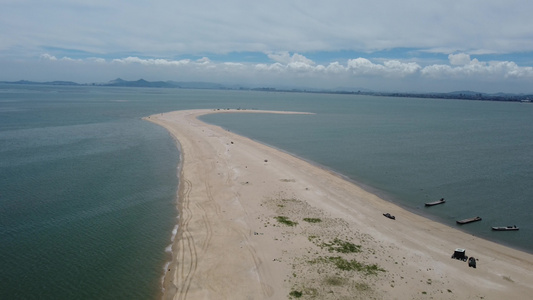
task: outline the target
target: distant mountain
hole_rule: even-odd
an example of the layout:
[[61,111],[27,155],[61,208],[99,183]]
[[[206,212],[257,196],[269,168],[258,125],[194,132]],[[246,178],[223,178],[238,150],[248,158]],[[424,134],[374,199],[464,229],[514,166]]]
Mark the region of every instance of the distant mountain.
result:
[[41,82],[37,82],[24,80],[21,80],[12,82],[3,81],[0,83],[15,84],[35,85],[61,85],[78,86],[82,84],[80,84],[75,82],[67,81],[61,81]]
[[223,85],[215,83],[205,82],[186,82],[164,81],[148,81],[144,79],[140,79],[135,81],[129,81],[118,78],[108,82],[100,83],[81,84],[69,81],[61,81],[39,82],[23,80],[15,81],[0,81],[0,83],[9,84],[34,85],[45,85],[78,86],[103,86],[126,87],[137,87],[160,88],[173,88],[196,89],[232,89]]
[[371,93],[375,91],[368,89],[364,88],[350,87],[344,87],[340,86],[342,87],[337,87],[333,89],[332,90],[332,91],[341,92],[346,92],[363,93]]
[[105,83],[96,84],[94,85],[107,86],[134,87],[141,87],[164,88],[178,88],[201,89],[221,89],[225,86],[218,84],[214,83],[202,82],[186,82],[164,81],[147,81],[143,79],[140,79],[136,81],[128,81],[118,78]]
[[117,78],[117,79],[110,81],[106,83],[98,84],[96,85],[109,86],[131,87],[177,87],[172,84],[169,84],[169,82],[157,81],[152,82],[144,80],[145,79],[140,79],[136,81],[126,81],[120,78]]
[[180,88],[193,89],[227,89],[227,87],[223,85],[215,83],[203,82],[172,82],[172,81],[168,83],[170,83],[174,84],[178,87]]
[[142,79],[134,81],[129,81],[118,78],[108,82],[100,83],[81,84],[69,81],[60,81],[38,82],[23,80],[12,82],[1,81],[0,83],[7,84],[34,85],[80,86],[102,86],[125,87],[154,88],[172,88],[195,89],[245,90],[268,92],[288,92],[311,93],[348,94],[354,94],[374,96],[403,97],[452,99],[465,100],[498,101],[531,102],[533,99],[533,94],[524,94],[498,93],[490,94],[471,91],[456,91],[447,93],[417,92],[379,92],[361,88],[340,87],[332,89],[304,88],[280,87],[273,87],[269,86],[259,87],[248,87],[241,85],[225,85],[207,82],[187,82],[165,81],[149,81]]
[[455,91],[447,93],[447,94],[452,95],[469,95],[469,96],[482,94],[482,93],[471,91],[465,90],[467,91]]

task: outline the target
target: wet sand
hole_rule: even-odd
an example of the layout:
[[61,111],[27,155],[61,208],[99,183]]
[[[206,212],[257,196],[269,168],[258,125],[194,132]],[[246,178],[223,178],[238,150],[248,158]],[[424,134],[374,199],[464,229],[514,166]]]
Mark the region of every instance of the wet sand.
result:
[[[533,293],[533,255],[484,240],[409,212],[366,191],[334,173],[282,152],[220,128],[197,120],[197,116],[210,113],[292,113],[248,110],[189,110],[153,115],[144,119],[165,127],[177,141],[183,155],[178,202],[179,228],[172,247],[173,257],[164,277],[164,299],[297,299],[401,299],[529,299]],[[477,268],[470,268],[466,262],[450,258],[455,248],[466,248],[466,254],[477,258]],[[383,216],[387,211],[397,218],[393,221]]]

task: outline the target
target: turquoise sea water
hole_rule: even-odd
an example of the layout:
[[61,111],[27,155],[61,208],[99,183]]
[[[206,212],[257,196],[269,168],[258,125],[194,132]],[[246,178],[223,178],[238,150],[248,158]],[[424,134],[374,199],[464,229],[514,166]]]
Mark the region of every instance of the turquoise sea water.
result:
[[[204,116],[206,120],[332,169],[364,185],[390,200],[416,212],[455,227],[455,220],[478,215],[484,220],[460,228],[473,234],[533,252],[533,220],[528,216],[533,206],[533,159],[530,153],[533,145],[533,104],[371,97],[364,96],[234,91],[0,85],[0,262],[0,299],[151,299],[160,297],[160,283],[164,265],[170,258],[167,250],[176,221],[175,199],[178,178],[176,172],[179,154],[172,139],[164,129],[140,119],[151,114],[181,109],[202,108],[236,108],[311,111],[316,115],[288,115],[224,114]],[[490,232],[490,226],[516,224],[522,229],[517,232]],[[442,198],[449,200],[446,204],[428,209],[422,203]]]

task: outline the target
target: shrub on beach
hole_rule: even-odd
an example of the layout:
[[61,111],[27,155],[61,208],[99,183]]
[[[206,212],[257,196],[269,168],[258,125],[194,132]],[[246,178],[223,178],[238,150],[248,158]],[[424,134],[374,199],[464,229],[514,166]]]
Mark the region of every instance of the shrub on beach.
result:
[[295,226],[299,223],[298,222],[292,221],[285,216],[278,216],[274,218],[279,222],[288,226]]
[[303,218],[303,220],[309,223],[318,223],[323,221],[319,218]]

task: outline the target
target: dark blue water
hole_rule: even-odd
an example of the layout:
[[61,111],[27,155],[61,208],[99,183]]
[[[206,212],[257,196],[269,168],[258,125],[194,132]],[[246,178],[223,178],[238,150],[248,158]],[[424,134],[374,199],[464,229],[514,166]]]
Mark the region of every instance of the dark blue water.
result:
[[[0,262],[0,299],[152,299],[160,296],[163,267],[170,257],[165,248],[169,245],[177,214],[175,207],[177,180],[176,170],[179,154],[172,139],[164,129],[140,119],[151,114],[181,109],[200,108],[247,108],[310,111],[317,115],[273,115],[225,114],[206,116],[205,119],[325,166],[369,187],[394,202],[453,226],[456,219],[478,215],[484,220],[464,228],[475,234],[530,251],[533,249],[532,222],[527,215],[531,211],[533,168],[530,151],[533,139],[533,104],[367,97],[359,96],[200,90],[30,86],[0,85]],[[520,232],[492,233],[490,225],[520,225]],[[449,203],[429,209],[419,206],[424,202],[445,197]]]

